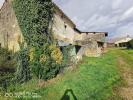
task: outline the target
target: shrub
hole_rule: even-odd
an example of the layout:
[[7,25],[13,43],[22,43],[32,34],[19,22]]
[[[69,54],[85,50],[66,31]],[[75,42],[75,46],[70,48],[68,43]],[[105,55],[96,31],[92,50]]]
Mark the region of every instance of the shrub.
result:
[[[14,74],[16,66],[15,54],[12,53],[12,51],[8,51],[8,50],[4,48],[0,48],[0,88],[1,88],[5,90],[6,90],[7,86],[7,84],[9,84],[11,79],[14,77]],[[1,92],[1,89],[0,90]]]
[[63,56],[59,48],[58,48],[54,45],[52,45],[49,47],[51,51],[51,56],[57,64],[61,64],[63,59]]
[[30,73],[29,61],[30,57],[28,55],[28,50],[30,49],[26,48],[22,48],[21,46],[22,49],[18,52],[16,57],[17,61],[17,70],[16,74],[15,81],[17,81],[21,83],[22,83],[31,79],[31,74],[30,76],[31,71]]
[[18,63],[19,63],[17,74],[19,81],[24,80],[22,81],[29,79],[30,76],[34,77],[34,76],[40,79],[44,79],[46,80],[55,77],[58,73],[61,67],[62,57],[62,55],[59,49],[55,44],[54,41],[52,34],[51,27],[50,29],[51,25],[53,16],[53,5],[52,0],[14,0],[13,3],[13,5],[18,22],[23,35],[27,46],[26,48],[22,47],[18,58],[19,58]]
[[129,40],[128,47],[129,48],[133,48],[133,38],[130,42]]
[[0,48],[0,68],[15,68],[16,66],[16,60],[14,58],[14,54],[10,51],[8,51],[8,50],[4,48]]
[[56,46],[47,44],[42,48],[38,49],[37,48],[32,50],[35,50],[29,53],[30,57],[31,55],[30,66],[31,68],[34,76],[38,77],[37,78],[46,80],[54,77],[58,74],[60,69],[62,65],[62,54],[60,50]]

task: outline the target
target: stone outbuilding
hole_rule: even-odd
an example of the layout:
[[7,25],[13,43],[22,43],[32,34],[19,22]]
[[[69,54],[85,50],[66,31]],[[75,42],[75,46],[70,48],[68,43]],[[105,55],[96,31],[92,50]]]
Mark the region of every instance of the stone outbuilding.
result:
[[[55,10],[52,27],[54,37],[57,41],[58,46],[62,48],[67,46],[72,45],[73,47],[72,52],[72,56],[74,56],[74,58],[81,59],[83,55],[90,56],[94,56],[96,57],[101,55],[106,47],[105,39],[108,34],[107,32],[83,32],[77,29],[76,26],[70,18],[55,4],[54,7],[55,7],[54,11]],[[18,41],[21,41],[21,43],[24,39],[17,21],[17,19],[11,3],[14,0],[5,0],[5,1],[1,9],[0,10],[0,43],[1,47],[5,47],[9,49],[10,50],[14,50],[12,51],[16,52],[20,49]]]
[[127,37],[124,37],[117,39],[114,41],[115,47],[127,47],[127,43],[131,40],[133,39],[129,36],[125,36]]

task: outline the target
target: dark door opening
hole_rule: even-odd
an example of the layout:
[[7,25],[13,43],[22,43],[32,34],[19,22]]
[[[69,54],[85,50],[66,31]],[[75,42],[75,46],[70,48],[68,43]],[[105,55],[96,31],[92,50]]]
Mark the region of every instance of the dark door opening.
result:
[[78,53],[81,48],[81,46],[75,45],[76,51],[76,55]]

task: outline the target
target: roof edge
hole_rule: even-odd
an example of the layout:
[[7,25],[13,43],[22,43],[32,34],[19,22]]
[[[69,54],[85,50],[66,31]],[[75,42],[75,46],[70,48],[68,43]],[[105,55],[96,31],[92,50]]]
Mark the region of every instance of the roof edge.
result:
[[0,9],[0,13],[3,8],[6,2],[6,0],[4,0],[4,1]]
[[55,8],[59,10],[70,22],[75,26],[73,27],[76,27],[75,23],[66,15],[63,11],[57,4],[53,2]]

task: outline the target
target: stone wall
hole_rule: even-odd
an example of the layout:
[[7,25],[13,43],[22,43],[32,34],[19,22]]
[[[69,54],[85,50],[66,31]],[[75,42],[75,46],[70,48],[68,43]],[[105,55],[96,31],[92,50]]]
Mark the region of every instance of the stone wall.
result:
[[[7,0],[4,4],[0,11],[0,43],[2,47],[8,47],[9,49],[14,51],[15,52],[19,50],[20,49],[19,47],[18,40],[21,41],[23,41],[23,37],[21,33],[20,29],[18,25],[17,19],[15,15],[15,13],[12,7],[11,0]],[[64,14],[59,8],[55,8],[54,21],[53,26],[52,24],[53,30],[53,32],[56,39],[61,40],[68,42],[72,44],[74,39],[75,32],[74,28],[75,26],[71,20],[65,15]]]
[[59,40],[63,40],[68,42],[72,44],[73,44],[74,40],[74,37],[76,33],[75,29],[74,31],[75,26],[71,20],[66,17],[66,15],[64,15],[60,9],[56,8],[55,11],[54,17],[53,30],[55,38]]
[[107,33],[103,32],[89,32],[87,33],[86,31],[85,33],[81,33],[83,41],[84,40],[89,39],[102,42],[105,42],[105,38],[106,38],[105,34]]
[[[103,42],[104,44],[105,40],[105,33],[103,32],[98,33],[96,32],[87,32],[81,33],[75,30],[75,25],[57,6],[55,9],[55,10],[52,27],[53,27],[53,32],[55,39],[63,41],[69,43],[69,44],[78,45],[82,46],[81,49],[77,54],[78,57],[81,58],[82,58],[82,55],[91,56],[98,56],[100,55],[102,51],[101,52],[101,47],[98,47],[98,41]],[[10,2],[11,0],[8,1],[7,3],[6,1],[0,11],[0,43],[2,47],[7,47],[10,49],[8,50],[13,50],[15,52],[19,50],[20,49],[18,41],[22,42],[24,39],[21,33],[14,10],[13,10],[11,2]],[[79,44],[77,44],[77,42],[74,41],[79,41]]]
[[6,0],[0,11],[0,42],[1,46],[10,49],[8,50],[13,50],[15,52],[19,50],[20,49],[19,46],[18,41],[22,42],[23,38],[23,37],[19,28],[17,20],[13,9],[12,6],[11,2],[7,1]]

